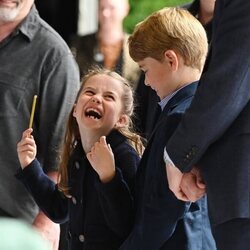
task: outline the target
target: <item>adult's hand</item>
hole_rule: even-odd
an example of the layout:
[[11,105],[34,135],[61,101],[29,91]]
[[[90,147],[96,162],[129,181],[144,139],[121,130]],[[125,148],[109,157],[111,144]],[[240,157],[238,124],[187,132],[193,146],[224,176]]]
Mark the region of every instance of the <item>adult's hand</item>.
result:
[[35,219],[33,223],[33,226],[37,229],[44,239],[48,241],[49,245],[50,245],[52,250],[58,250],[59,244],[60,233],[60,229],[59,224],[56,224],[49,219],[44,213],[40,212]]
[[186,173],[184,173],[180,184],[180,187],[183,193],[184,193],[188,200],[194,202],[200,199],[204,195],[206,191],[206,187],[204,182],[203,181],[202,177],[198,168],[194,167],[190,172]]

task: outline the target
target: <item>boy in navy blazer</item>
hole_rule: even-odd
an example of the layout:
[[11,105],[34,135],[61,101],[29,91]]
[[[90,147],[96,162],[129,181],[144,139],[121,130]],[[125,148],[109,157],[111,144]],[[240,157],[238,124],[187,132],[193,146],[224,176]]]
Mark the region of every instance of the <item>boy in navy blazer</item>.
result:
[[[129,49],[131,57],[136,61],[145,74],[145,84],[155,90],[160,100],[159,104],[162,111],[160,116],[150,137],[139,167],[137,175],[136,208],[135,223],[131,233],[120,249],[125,250],[211,250],[216,249],[211,232],[207,211],[206,196],[194,203],[186,202],[178,200],[168,187],[164,161],[163,157],[164,147],[180,121],[184,112],[188,108],[195,93],[203,67],[208,48],[206,33],[199,21],[186,10],[175,8],[165,8],[156,12],[137,25],[129,40]],[[205,187],[201,179],[194,175],[200,189],[204,191]]]

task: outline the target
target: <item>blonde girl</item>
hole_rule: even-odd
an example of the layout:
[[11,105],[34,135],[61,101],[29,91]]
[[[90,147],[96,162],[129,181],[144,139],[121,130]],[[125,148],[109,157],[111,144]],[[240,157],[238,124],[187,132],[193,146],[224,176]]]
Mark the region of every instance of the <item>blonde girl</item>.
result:
[[22,138],[17,147],[18,155],[21,166],[17,176],[26,186],[39,206],[53,222],[62,223],[69,220],[68,232],[69,248],[75,250],[79,249],[108,250],[118,249],[130,231],[133,218],[133,199],[136,169],[139,162],[139,157],[142,153],[143,147],[139,136],[132,132],[131,117],[133,113],[133,94],[129,83],[117,73],[105,69],[95,68],[88,73],[84,78],[75,103],[72,109],[67,125],[59,169],[59,180],[58,184],[53,183],[43,172],[39,162],[35,159],[36,147],[31,128],[24,131]]

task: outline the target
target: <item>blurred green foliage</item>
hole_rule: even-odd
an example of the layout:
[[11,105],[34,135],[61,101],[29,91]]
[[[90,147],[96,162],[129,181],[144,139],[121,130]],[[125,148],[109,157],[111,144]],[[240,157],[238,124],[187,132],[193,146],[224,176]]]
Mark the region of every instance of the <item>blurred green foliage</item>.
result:
[[137,23],[141,21],[147,16],[153,12],[167,6],[176,6],[191,2],[193,1],[191,0],[129,0],[130,4],[130,12],[128,16],[124,21],[124,25],[125,29],[129,34],[133,31],[134,27]]

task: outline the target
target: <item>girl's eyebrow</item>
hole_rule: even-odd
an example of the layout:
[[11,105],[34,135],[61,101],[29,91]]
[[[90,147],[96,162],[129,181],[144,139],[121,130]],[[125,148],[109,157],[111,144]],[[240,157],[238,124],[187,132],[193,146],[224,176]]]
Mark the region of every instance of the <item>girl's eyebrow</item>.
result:
[[104,95],[108,95],[112,96],[116,98],[118,98],[119,94],[118,96],[118,93],[110,91],[106,91],[105,90]]
[[83,90],[95,90],[95,88],[88,86],[86,87],[84,87]]
[[[118,96],[118,94],[114,91],[110,91],[108,90],[104,92],[104,94],[115,95],[113,96]],[[88,87],[85,87],[84,86],[83,91],[90,90],[94,90],[92,91],[96,90],[96,89],[90,86],[86,86]]]
[[116,92],[110,91],[105,91],[106,94],[111,94],[116,95]]

